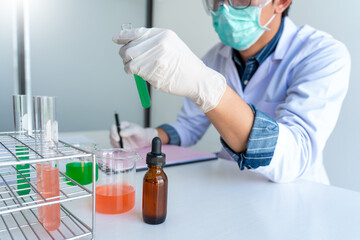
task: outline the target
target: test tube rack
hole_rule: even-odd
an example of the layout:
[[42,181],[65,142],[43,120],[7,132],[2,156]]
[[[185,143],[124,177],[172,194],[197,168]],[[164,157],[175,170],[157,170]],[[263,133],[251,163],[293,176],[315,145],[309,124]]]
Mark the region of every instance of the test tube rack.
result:
[[[55,198],[49,199],[45,198],[37,189],[36,168],[36,164],[45,162],[70,160],[87,157],[92,159],[93,173],[92,179],[95,179],[96,171],[95,157],[93,154],[61,141],[60,140],[56,148],[48,146],[42,146],[41,151],[38,150],[36,140],[33,136],[26,133],[12,132],[2,132],[0,135],[0,239],[13,239],[17,240],[24,239],[94,239],[95,213],[95,185],[94,180],[90,190],[81,185],[66,175],[60,169],[59,173],[60,195]],[[38,211],[39,207],[60,203],[61,213],[61,224],[58,230],[49,232],[45,228],[40,222],[38,216]],[[91,227],[69,210],[69,207],[65,207],[64,203],[85,198],[91,198],[92,203],[91,216]],[[26,160],[23,160],[24,155],[19,156],[16,151],[16,146],[20,146],[26,147]],[[16,166],[28,163],[30,167],[25,176]],[[27,184],[28,188],[19,190],[19,178],[21,183]],[[20,191],[27,191],[27,194],[19,194]],[[70,181],[74,184],[70,185],[66,181]],[[39,193],[42,199],[38,200]]]

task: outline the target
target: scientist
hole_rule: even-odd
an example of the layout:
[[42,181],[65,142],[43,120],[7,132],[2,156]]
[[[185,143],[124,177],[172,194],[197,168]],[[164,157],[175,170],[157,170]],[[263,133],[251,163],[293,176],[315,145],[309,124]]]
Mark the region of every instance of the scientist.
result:
[[[150,145],[152,137],[159,136],[164,143],[186,146],[194,145],[204,134],[211,123],[221,135],[221,143],[242,170],[246,168],[262,174],[273,182],[287,182],[301,179],[330,184],[323,163],[323,150],[328,139],[336,124],[342,104],[348,88],[350,69],[350,56],[345,46],[331,36],[306,25],[299,28],[286,16],[292,0],[205,0],[206,7],[212,17],[214,28],[222,42],[216,45],[200,60],[175,33],[169,30],[154,28],[149,29],[143,28],[122,31],[113,40],[119,44],[124,44],[120,51],[126,73],[140,75],[156,89],[172,94],[186,97],[183,106],[174,123],[163,125],[156,129],[144,128],[132,123],[122,123],[121,134],[127,147],[142,147]],[[118,146],[119,136],[113,125],[110,135],[112,145]]]

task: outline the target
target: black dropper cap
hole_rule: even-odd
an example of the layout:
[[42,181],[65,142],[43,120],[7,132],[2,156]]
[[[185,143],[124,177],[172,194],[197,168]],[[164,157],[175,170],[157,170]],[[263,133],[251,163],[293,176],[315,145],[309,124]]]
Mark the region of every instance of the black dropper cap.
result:
[[166,156],[165,154],[161,152],[161,140],[159,137],[155,137],[152,141],[152,148],[151,152],[147,153],[146,162],[147,165],[152,166],[164,166],[166,161]]

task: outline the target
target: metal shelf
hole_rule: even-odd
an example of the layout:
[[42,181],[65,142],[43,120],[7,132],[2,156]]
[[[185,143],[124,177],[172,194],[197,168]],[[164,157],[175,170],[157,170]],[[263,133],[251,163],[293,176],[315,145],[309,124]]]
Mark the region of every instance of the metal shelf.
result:
[[[92,193],[87,189],[75,182],[75,186],[68,185],[67,179],[66,175],[61,172],[59,181],[60,189],[60,195],[50,198],[45,198],[37,191],[36,184],[36,169],[31,163],[29,169],[26,170],[30,177],[25,177],[20,174],[22,170],[17,170],[13,165],[9,168],[0,168],[0,193],[2,197],[0,199],[0,214],[8,213],[16,211],[38,207],[56,203],[60,203],[82,198],[91,197]],[[27,194],[21,195],[18,193],[24,191],[31,191]],[[26,185],[31,186],[28,188],[18,188],[22,185]]]
[[[66,159],[73,160],[86,157],[92,160],[93,166],[93,179],[95,179],[95,155],[60,141],[56,147],[49,147],[54,145],[42,142],[41,144],[33,137],[25,133],[11,132],[6,133],[0,133],[0,239],[76,239],[85,237],[94,238],[95,214],[95,184],[92,184],[91,191],[76,182],[59,170],[59,179],[60,195],[49,198],[44,197],[37,189],[37,183],[36,164],[51,161],[57,161],[59,169]],[[92,197],[92,228],[89,227],[61,205],[61,226],[57,231],[48,233],[38,220],[37,215],[37,208],[43,206],[71,201],[88,197]],[[23,169],[24,164],[28,164],[27,168]],[[70,180],[74,185],[68,185]]]
[[[86,157],[91,157],[92,154],[61,141],[60,140],[57,148],[49,147],[50,144],[39,144],[35,138],[26,134],[20,134],[16,132],[10,132],[6,133],[0,133],[0,167],[5,166],[33,163],[41,163],[41,162],[58,160],[79,158]],[[28,149],[26,151],[22,151],[16,148],[20,146]],[[20,152],[22,158],[26,157],[29,160],[20,160],[18,155]]]
[[17,240],[26,239],[75,239],[84,238],[91,239],[92,233],[91,228],[79,219],[72,214],[68,209],[61,205],[61,224],[58,230],[49,232],[43,226],[39,221],[38,216],[37,209],[32,209],[6,214],[0,215],[0,239],[13,239]]

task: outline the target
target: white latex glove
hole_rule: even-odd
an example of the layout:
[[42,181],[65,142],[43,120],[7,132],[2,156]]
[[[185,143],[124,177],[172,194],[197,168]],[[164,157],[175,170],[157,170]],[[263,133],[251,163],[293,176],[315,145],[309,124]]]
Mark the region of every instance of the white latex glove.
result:
[[157,89],[175,95],[187,97],[195,103],[199,109],[206,113],[216,107],[224,93],[226,88],[226,80],[221,74],[207,67],[187,46],[173,31],[164,29],[152,28],[139,28],[137,29],[123,30],[116,36],[112,38],[114,42],[120,44],[125,44],[120,50],[120,55],[123,59],[125,72],[129,74],[137,74]]
[[[144,128],[134,123],[127,122],[123,120],[120,124],[120,129],[121,129],[120,133],[123,140],[123,144],[125,149],[133,149],[145,147],[150,146],[154,137],[158,136],[157,130],[153,128]],[[120,147],[119,141],[120,139],[119,134],[115,125],[112,125],[110,129],[110,137],[111,145],[116,148]]]

